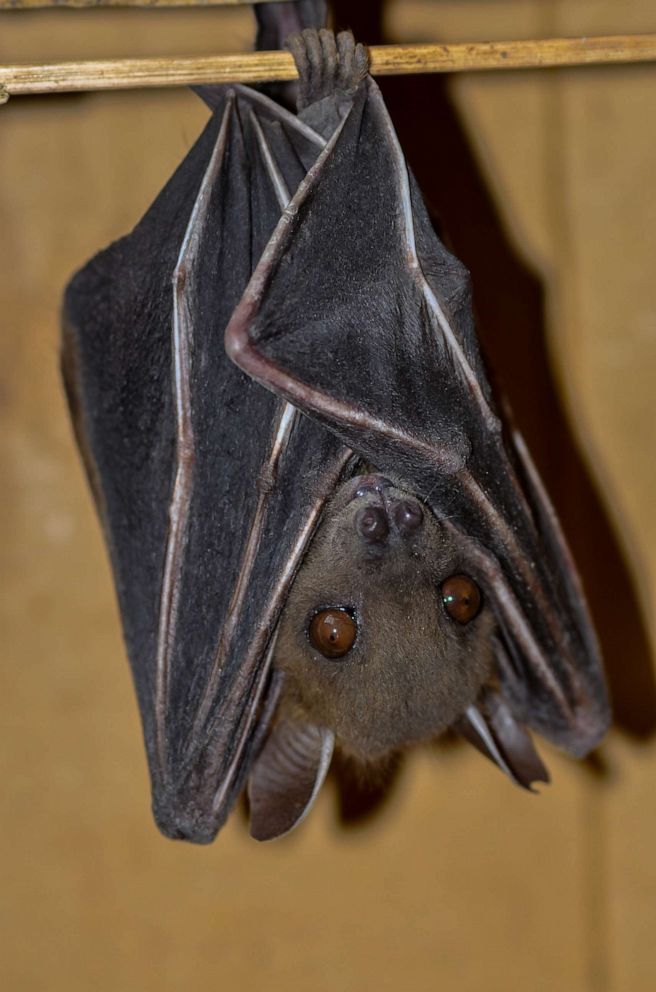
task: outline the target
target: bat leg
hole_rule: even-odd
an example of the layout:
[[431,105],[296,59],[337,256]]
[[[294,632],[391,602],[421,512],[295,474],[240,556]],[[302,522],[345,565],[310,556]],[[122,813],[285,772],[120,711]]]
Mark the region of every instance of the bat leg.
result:
[[257,23],[257,30],[255,48],[259,51],[277,50],[283,48],[286,38],[291,34],[312,27],[321,27],[325,24],[327,16],[327,0],[296,0],[296,2],[254,3],[253,8]]
[[300,823],[309,812],[319,792],[328,771],[334,746],[334,734],[325,728],[310,724],[302,724],[283,719],[273,729],[249,777],[248,790],[251,835],[258,840],[269,840],[283,836]]

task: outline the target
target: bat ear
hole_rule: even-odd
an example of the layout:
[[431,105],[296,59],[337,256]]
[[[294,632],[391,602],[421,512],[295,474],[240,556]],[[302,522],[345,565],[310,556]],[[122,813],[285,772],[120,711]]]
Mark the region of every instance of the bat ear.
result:
[[531,787],[534,781],[550,782],[549,774],[541,760],[526,729],[516,721],[509,707],[500,694],[487,692],[477,705],[468,707],[455,729],[482,753],[496,764],[516,784],[530,791],[536,791]]
[[323,727],[283,720],[274,727],[249,777],[248,794],[250,809],[250,832],[255,840],[271,840],[285,835],[301,822],[309,812],[326,777],[334,748],[334,733]]

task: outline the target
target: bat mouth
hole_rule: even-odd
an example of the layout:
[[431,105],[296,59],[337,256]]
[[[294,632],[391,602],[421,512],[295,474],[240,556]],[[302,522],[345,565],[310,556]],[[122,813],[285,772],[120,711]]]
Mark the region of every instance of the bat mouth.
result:
[[375,494],[382,494],[384,491],[394,487],[393,482],[384,476],[377,474],[369,474],[358,476],[348,482],[348,495],[347,502],[349,503],[368,495]]
[[352,503],[360,499],[365,500],[368,496],[370,501],[380,503],[384,502],[384,493],[389,490],[395,488],[394,482],[379,474],[362,474],[354,477],[343,483],[338,491],[331,501],[332,509],[338,513],[344,510]]
[[353,481],[357,483],[357,488],[355,494],[356,497],[363,495],[370,492],[380,492],[393,486],[392,481],[382,475],[376,474],[370,474],[358,477]]

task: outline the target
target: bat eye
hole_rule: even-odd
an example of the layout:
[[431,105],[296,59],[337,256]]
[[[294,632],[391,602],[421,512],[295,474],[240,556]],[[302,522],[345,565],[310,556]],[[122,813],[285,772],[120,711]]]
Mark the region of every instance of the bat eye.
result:
[[355,642],[357,634],[357,624],[350,614],[344,609],[338,608],[336,609],[324,609],[315,614],[310,623],[308,633],[311,644],[323,655],[328,658],[341,658],[349,652]]
[[442,601],[447,612],[454,620],[463,625],[468,623],[478,614],[481,604],[481,593],[475,582],[466,575],[454,575],[445,580],[441,587]]

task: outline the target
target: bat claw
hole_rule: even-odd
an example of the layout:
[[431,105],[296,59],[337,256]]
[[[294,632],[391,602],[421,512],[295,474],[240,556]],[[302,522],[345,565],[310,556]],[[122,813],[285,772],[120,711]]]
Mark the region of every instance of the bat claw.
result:
[[286,45],[294,58],[299,74],[298,107],[299,111],[330,97],[351,99],[368,72],[369,56],[365,46],[356,42],[351,32],[342,32],[336,36],[326,29],[317,30],[308,28],[287,38]]

